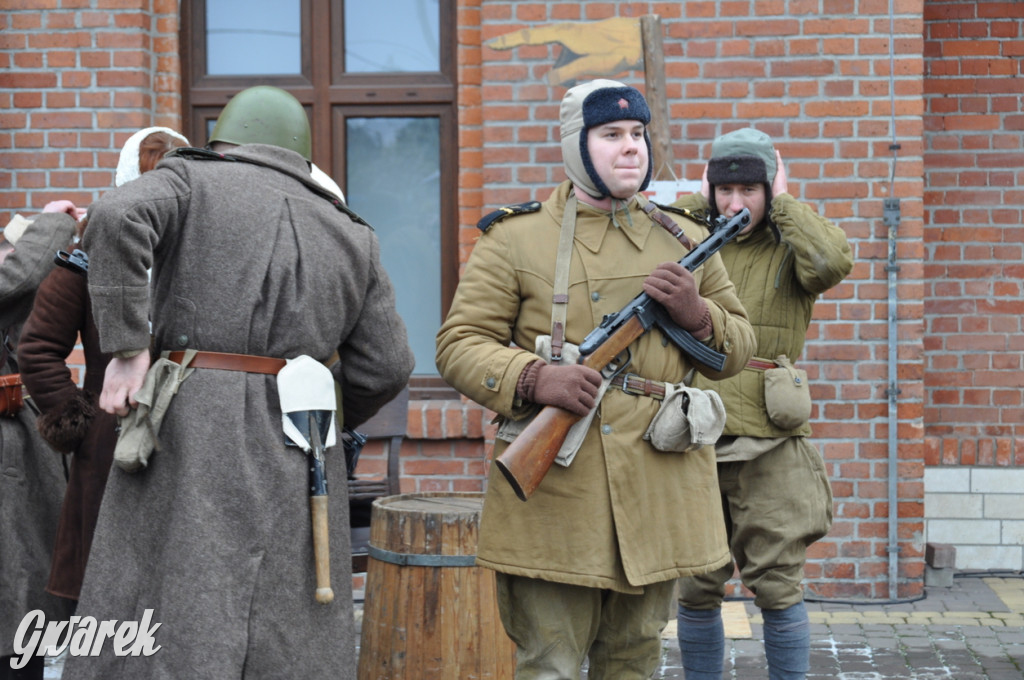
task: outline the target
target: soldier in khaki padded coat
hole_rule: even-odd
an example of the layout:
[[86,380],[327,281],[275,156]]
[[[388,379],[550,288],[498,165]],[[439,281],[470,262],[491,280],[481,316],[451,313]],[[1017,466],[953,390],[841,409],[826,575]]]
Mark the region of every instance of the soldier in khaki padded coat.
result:
[[[745,207],[751,211],[751,226],[719,252],[757,333],[757,356],[736,376],[716,383],[698,375],[693,386],[719,391],[728,415],[724,433],[716,445],[721,492],[733,558],[744,584],[753,592],[764,617],[764,642],[770,680],[801,680],[809,665],[809,624],[801,590],[807,546],[826,534],[832,522],[832,494],[820,454],[809,440],[811,403],[806,377],[791,365],[802,353],[816,298],[842,281],[853,267],[851,250],[843,231],[789,194],[784,165],[769,136],[749,127],[725,134],[714,141],[702,192],[679,199],[675,206],[729,216]],[[680,580],[679,635],[686,680],[720,680],[723,671],[724,637],[721,608],[725,585],[734,572],[732,562],[709,574]]]
[[[138,621],[149,608],[159,652],[119,658],[109,642],[98,657],[70,656],[63,680],[167,678],[354,678],[356,666],[345,461],[340,445],[326,450],[327,479],[336,481],[329,496],[331,582],[335,595],[329,605],[316,602],[307,454],[285,444],[277,374],[265,368],[302,355],[324,363],[337,351],[331,372],[341,386],[344,422],[356,428],[405,387],[414,361],[373,231],[310,176],[310,126],[300,103],[283,89],[261,86],[241,91],[228,103],[211,135],[211,150],[179,149],[142,177],[109,192],[92,205],[84,243],[90,256],[89,289],[102,350],[115,355],[108,366],[99,405],[106,411],[127,414],[150,363],[148,316],[152,311],[154,351],[198,349],[205,358],[172,398],[147,466],[132,474],[114,466],[105,491],[77,611],[103,620]],[[245,355],[245,370],[231,369],[228,355]],[[146,271],[152,265],[152,305]]]
[[[560,105],[563,158],[568,177],[537,210],[501,220],[489,227],[476,244],[449,313],[437,336],[437,365],[443,377],[458,390],[508,419],[523,419],[543,405],[555,405],[583,416],[594,407],[601,375],[578,364],[548,365],[534,351],[536,337],[552,332],[552,302],[560,230],[566,211],[576,224],[568,280],[566,341],[577,344],[608,314],[619,310],[643,289],[664,304],[677,324],[728,357],[721,378],[738,372],[753,352],[752,331],[717,254],[692,275],[677,263],[688,249],[644,212],[640,191],[650,180],[648,106],[639,91],[614,81],[598,80],[569,89]],[[518,647],[516,679],[578,678],[582,662],[589,658],[588,678],[622,680],[648,678],[658,666],[661,650],[660,634],[670,614],[674,578],[719,567],[729,561],[711,448],[685,453],[657,451],[641,437],[661,405],[653,392],[637,394],[609,387],[577,455],[568,467],[554,466],[525,504],[492,464],[482,516],[477,563],[497,571],[499,609],[506,631]],[[633,342],[630,370],[658,389],[682,380],[696,364],[655,329]],[[672,216],[694,244],[704,239],[708,231],[697,222]],[[500,455],[506,443],[497,441],[494,455]]]

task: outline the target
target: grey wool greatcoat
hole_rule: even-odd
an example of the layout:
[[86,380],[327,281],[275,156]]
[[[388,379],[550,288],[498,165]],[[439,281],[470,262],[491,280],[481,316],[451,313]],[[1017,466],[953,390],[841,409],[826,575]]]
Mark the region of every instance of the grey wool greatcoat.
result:
[[[117,658],[108,644],[99,658],[70,657],[65,666],[64,680],[168,678],[355,678],[355,654],[345,462],[340,444],[328,450],[331,574],[334,602],[316,604],[306,454],[285,444],[275,376],[198,368],[181,385],[166,414],[149,466],[133,474],[112,467],[102,504],[77,614],[104,619],[139,621],[150,608],[160,650],[151,656]],[[115,353],[149,346],[148,313],[152,314],[154,351],[192,349],[285,358],[307,355],[324,362],[337,350],[341,359],[333,371],[342,388],[345,420],[356,427],[404,388],[414,364],[404,325],[395,310],[393,289],[380,264],[377,239],[371,229],[355,220],[313,182],[304,158],[280,147],[253,144],[235,148],[227,158],[194,149],[165,159],[156,169],[109,193],[92,206],[84,245],[90,256],[89,291],[103,351]],[[152,305],[145,270],[152,265]]]
[[[67,617],[69,603],[45,592],[59,510],[65,487],[64,473],[60,455],[52,451],[38,435],[34,414],[27,403],[15,417],[0,416],[0,656],[11,655],[18,625],[29,611],[42,609],[48,621]],[[17,346],[21,326],[30,312],[37,288],[52,268],[55,252],[68,246],[74,231],[74,220],[66,214],[46,213],[39,216],[18,240],[14,250],[0,266],[0,331],[8,335],[12,345]],[[0,375],[14,372],[6,359],[0,369]]]

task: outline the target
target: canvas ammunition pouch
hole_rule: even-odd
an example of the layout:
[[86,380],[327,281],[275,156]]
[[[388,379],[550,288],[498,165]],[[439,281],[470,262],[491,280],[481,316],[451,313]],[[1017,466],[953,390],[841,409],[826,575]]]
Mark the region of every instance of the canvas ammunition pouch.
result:
[[809,421],[812,405],[806,371],[794,367],[789,359],[784,355],[779,355],[774,361],[777,367],[765,370],[764,394],[767,413],[771,423],[784,430],[791,430],[801,427]]
[[[172,399],[183,381],[196,370],[169,359],[169,352],[163,352],[160,358],[153,363],[146,375],[142,387],[134,396],[139,405],[119,420],[120,430],[114,453],[114,463],[125,472],[135,472],[147,466],[149,458],[155,450],[159,450],[158,435],[163,418]],[[186,350],[184,364],[189,363],[195,355],[195,350]]]
[[665,395],[661,405],[643,437],[656,449],[667,452],[686,452],[696,450],[706,445],[713,445],[722,434],[726,420],[726,411],[720,396],[714,391],[697,389],[681,384],[665,383]]
[[24,404],[23,399],[23,384],[19,373],[0,376],[0,417],[13,417],[22,410]]

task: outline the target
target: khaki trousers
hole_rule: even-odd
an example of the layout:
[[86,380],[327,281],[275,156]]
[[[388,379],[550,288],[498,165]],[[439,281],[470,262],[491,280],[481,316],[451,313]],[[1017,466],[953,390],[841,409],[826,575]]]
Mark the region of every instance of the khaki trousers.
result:
[[[803,601],[802,584],[807,547],[827,533],[833,518],[833,497],[822,459],[816,448],[804,437],[791,437],[773,449],[750,461],[718,463],[719,482],[731,552],[743,584],[755,594],[755,605],[762,609],[785,609]],[[704,575],[679,579],[681,605],[693,609],[710,609],[720,607],[724,596],[725,584],[733,576],[733,564]]]
[[497,573],[497,592],[500,615],[507,633],[517,646],[516,680],[579,680],[583,659],[589,659],[588,680],[648,680],[659,666],[661,655],[661,634],[671,614],[674,582],[668,581],[645,586],[643,594],[629,595],[608,590],[563,584]]

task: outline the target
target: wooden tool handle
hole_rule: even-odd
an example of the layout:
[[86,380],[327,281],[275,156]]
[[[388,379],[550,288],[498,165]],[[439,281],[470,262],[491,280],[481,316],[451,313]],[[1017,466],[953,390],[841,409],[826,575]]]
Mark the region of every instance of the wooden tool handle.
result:
[[317,603],[327,604],[333,601],[334,595],[330,583],[329,535],[328,530],[328,495],[310,497],[316,582],[317,586],[315,596]]

